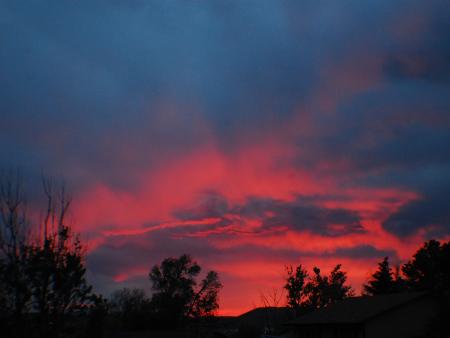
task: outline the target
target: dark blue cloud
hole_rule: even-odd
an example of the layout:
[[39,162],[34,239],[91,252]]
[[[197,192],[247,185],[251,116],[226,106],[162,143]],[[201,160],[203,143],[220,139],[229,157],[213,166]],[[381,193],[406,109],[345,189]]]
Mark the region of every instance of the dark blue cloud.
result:
[[201,220],[206,218],[210,218],[223,217],[230,211],[230,208],[228,200],[217,192],[212,191],[202,193],[196,205],[188,208],[174,211],[173,215],[177,218],[184,221],[195,220]]
[[275,229],[278,227],[286,227],[291,230],[296,231],[309,231],[326,236],[340,236],[352,233],[363,233],[364,229],[361,223],[361,218],[356,211],[342,209],[326,208],[311,204],[305,204],[303,199],[297,199],[293,201],[286,201],[276,200],[269,198],[251,197],[244,205],[236,207],[234,211],[239,215],[258,218],[261,219],[262,229]]
[[448,181],[442,182],[441,186],[429,187],[426,192],[418,199],[410,202],[404,205],[396,212],[388,217],[382,224],[383,228],[401,237],[407,236],[415,234],[420,230],[424,230],[426,238],[434,238],[444,236],[450,234],[450,203],[448,197],[450,193],[450,186]]
[[[350,163],[344,170],[330,169],[345,185],[402,187],[424,194],[429,185],[436,185],[449,174],[450,158],[448,147],[450,131],[449,108],[450,70],[449,7],[445,1],[386,1],[359,2],[311,1],[197,1],[193,2],[129,1],[48,1],[4,1],[0,3],[0,89],[0,166],[20,165],[37,176],[43,171],[67,177],[78,188],[99,180],[125,190],[136,187],[141,173],[149,170],[168,158],[173,158],[193,150],[208,141],[197,120],[201,120],[210,130],[222,151],[233,151],[248,134],[257,139],[280,134],[275,132],[297,115],[308,114],[314,134],[299,132],[294,141],[302,153],[293,165],[313,170],[322,159],[337,162],[346,161]],[[340,219],[357,227],[357,215],[321,214],[326,219]],[[354,77],[368,84],[353,90],[344,85]],[[291,207],[286,214],[300,213],[306,219],[309,212]],[[270,224],[288,223],[278,218],[266,221]],[[160,122],[171,111],[169,122]]]
[[392,259],[397,260],[398,259],[397,254],[395,250],[388,250],[378,249],[371,245],[360,245],[355,247],[345,248],[338,248],[333,251],[331,255],[338,257],[343,257],[356,259],[360,259],[377,258],[381,259],[384,257],[388,257]]
[[[202,195],[196,207],[178,210],[172,214],[179,219],[185,221],[201,220],[209,218],[220,218],[223,222],[214,226],[226,226],[233,225],[233,218],[241,219],[246,218],[258,221],[261,226],[252,232],[257,233],[282,229],[288,229],[292,231],[307,231],[325,236],[342,236],[354,233],[361,233],[365,231],[361,223],[361,217],[356,211],[340,208],[326,208],[314,204],[300,196],[292,201],[279,200],[268,197],[259,197],[255,196],[249,197],[242,203],[232,203],[218,193],[210,192]],[[240,229],[238,224],[234,224],[234,231],[238,232],[246,229]]]

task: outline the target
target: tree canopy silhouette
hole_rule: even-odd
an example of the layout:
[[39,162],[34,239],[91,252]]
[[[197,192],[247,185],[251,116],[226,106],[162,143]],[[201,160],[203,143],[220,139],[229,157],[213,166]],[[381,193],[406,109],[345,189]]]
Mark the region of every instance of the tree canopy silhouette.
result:
[[413,255],[412,259],[402,266],[402,271],[408,287],[413,290],[429,290],[442,291],[450,289],[450,242],[447,242],[441,245],[439,241],[435,240],[429,240]]
[[183,319],[191,317],[197,318],[211,315],[219,308],[218,299],[218,294],[222,286],[217,273],[214,271],[209,271],[204,279],[198,282],[197,278],[201,271],[201,267],[188,255],[184,254],[177,258],[172,257],[164,259],[160,265],[155,265],[151,270],[149,276],[154,291],[151,302],[153,310],[162,323],[181,324]]
[[[66,316],[76,310],[81,309],[92,301],[92,290],[85,278],[86,271],[84,263],[85,251],[78,235],[74,233],[68,221],[67,216],[71,201],[67,196],[63,185],[57,190],[51,180],[43,180],[46,205],[44,215],[40,221],[28,217],[25,192],[20,175],[11,174],[1,177],[0,183],[0,288],[2,292],[0,298],[2,314],[8,321],[7,334],[18,337],[27,336],[32,331],[42,337],[59,336],[64,330]],[[30,328],[28,319],[31,312],[37,319],[37,325]]]
[[442,244],[436,240],[429,240],[420,247],[409,261],[393,272],[389,264],[389,258],[385,257],[378,265],[378,269],[371,277],[367,284],[362,285],[364,292],[369,295],[385,294],[389,293],[407,291],[431,291],[444,292],[450,288],[450,241]]
[[295,268],[295,272],[292,266],[287,266],[286,269],[287,275],[286,279],[286,283],[284,287],[287,291],[287,302],[290,307],[294,309],[297,315],[301,314],[301,309],[307,296],[304,288],[307,282],[308,274],[301,264]]
[[450,329],[450,323],[447,318],[450,318],[450,241],[442,244],[436,240],[429,240],[413,255],[412,259],[402,266],[402,270],[407,288],[414,291],[429,291],[438,301],[439,307],[439,311],[436,318],[430,326],[430,336],[437,337],[447,337]]
[[306,270],[300,264],[295,270],[295,274],[292,267],[287,267],[287,275],[285,287],[288,293],[287,298],[288,305],[294,309],[297,315],[312,309],[324,307],[336,301],[344,299],[353,295],[352,287],[346,284],[347,278],[346,272],[341,270],[341,265],[337,264],[333,269],[328,276],[323,276],[319,268],[314,267],[312,276],[309,276]]
[[306,306],[312,308],[319,308],[324,307],[336,301],[341,300],[353,295],[353,292],[351,286],[345,284],[347,280],[347,273],[341,270],[341,265],[339,264],[334,267],[329,276],[325,276],[321,275],[321,270],[317,267],[313,268],[314,275],[310,279],[308,283],[305,287],[306,295],[307,293]]
[[382,261],[378,263],[378,270],[372,274],[371,278],[368,283],[363,285],[363,290],[365,294],[370,295],[375,295],[392,293],[398,291],[399,291],[397,286],[399,283],[399,278],[401,277],[394,278],[394,274],[390,266],[388,257],[385,257]]

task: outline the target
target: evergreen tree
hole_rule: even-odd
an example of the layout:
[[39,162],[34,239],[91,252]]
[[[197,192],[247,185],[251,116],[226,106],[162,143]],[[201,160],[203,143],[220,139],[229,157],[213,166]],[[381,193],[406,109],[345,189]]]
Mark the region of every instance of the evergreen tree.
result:
[[450,241],[443,244],[436,240],[429,240],[414,254],[412,259],[402,267],[402,271],[405,278],[405,283],[408,289],[416,291],[427,291],[436,297],[439,307],[437,316],[430,326],[429,337],[447,337],[450,327],[448,319],[450,315]]
[[[378,270],[372,274],[371,278],[367,284],[363,285],[363,289],[365,294],[369,295],[373,295],[386,294],[391,293],[395,291],[395,286],[396,282],[393,277],[393,273],[389,263],[389,258],[385,257],[382,261],[378,263]],[[397,280],[400,279],[398,275]]]
[[406,282],[404,278],[402,277],[401,272],[401,267],[398,265],[396,265],[394,270],[393,273],[393,288],[392,292],[396,293],[399,292],[403,292],[407,290]]

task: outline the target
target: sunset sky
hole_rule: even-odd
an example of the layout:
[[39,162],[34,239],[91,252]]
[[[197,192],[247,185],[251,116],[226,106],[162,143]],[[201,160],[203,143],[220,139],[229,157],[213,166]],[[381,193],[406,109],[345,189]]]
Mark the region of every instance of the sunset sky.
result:
[[310,271],[317,264],[326,273],[340,262],[357,292],[386,254],[394,264],[403,263],[427,239],[450,240],[450,2],[446,0],[288,1],[282,0],[90,1],[72,0],[36,1],[0,0],[0,168],[19,167],[30,181],[37,182],[42,174],[65,179],[75,199],[71,216],[76,227],[88,244],[88,276],[96,291],[106,295],[120,287],[143,287],[150,295],[149,268],[169,256],[190,253],[205,270],[216,269],[224,285],[220,298],[220,314],[236,314],[261,305],[260,293],[282,287],[286,264],[304,264]]

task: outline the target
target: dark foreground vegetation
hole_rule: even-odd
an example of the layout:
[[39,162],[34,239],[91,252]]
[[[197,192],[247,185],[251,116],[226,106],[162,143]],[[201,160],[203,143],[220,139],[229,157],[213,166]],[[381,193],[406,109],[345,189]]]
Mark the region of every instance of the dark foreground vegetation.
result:
[[[222,286],[218,274],[212,270],[202,275],[201,267],[188,255],[167,258],[149,271],[149,281],[152,287],[152,295],[148,298],[143,290],[126,288],[115,291],[108,300],[94,292],[86,279],[85,256],[86,250],[78,234],[74,233],[68,220],[71,201],[63,186],[57,186],[50,180],[43,180],[43,195],[45,199],[45,208],[40,217],[27,214],[26,198],[20,177],[11,174],[0,181],[0,336],[13,338],[92,337],[260,337],[264,334],[282,336],[289,328],[285,324],[293,319],[324,308],[355,295],[354,289],[347,284],[347,273],[338,264],[327,276],[316,266],[310,274],[302,265],[286,267],[285,288],[288,307],[279,307],[279,299],[271,304],[265,297],[264,307],[235,318],[215,317],[219,307],[218,296]],[[395,269],[391,268],[388,256],[382,260],[368,282],[363,287],[363,293],[368,296],[385,295],[410,292],[427,292],[438,301],[440,309],[427,337],[447,337],[449,330],[450,242],[442,243],[431,239],[421,247],[407,263]]]
[[44,179],[42,183],[45,206],[39,217],[28,214],[27,203],[23,182],[17,173],[1,177],[0,186],[0,336],[5,337],[29,338],[76,337],[101,337],[108,331],[117,331],[196,327],[213,316],[218,308],[218,294],[222,286],[217,273],[209,270],[200,281],[201,267],[188,255],[166,259],[151,269],[149,276],[153,291],[151,299],[146,298],[144,291],[124,289],[114,292],[110,300],[94,293],[86,278],[85,258],[86,250],[78,234],[73,232],[68,218],[71,202],[63,185],[56,185],[52,180]]
[[[368,282],[362,286],[364,296],[390,295],[404,293],[426,293],[436,302],[438,309],[437,314],[428,329],[427,337],[447,337],[450,330],[450,324],[448,319],[450,316],[450,242],[442,243],[435,240],[429,240],[419,249],[408,262],[395,269],[391,268],[388,256],[378,263],[378,268],[372,275]],[[310,313],[315,310],[328,307],[334,303],[355,296],[350,286],[346,285],[346,273],[341,270],[341,266],[337,265],[331,272],[329,276],[323,276],[319,268],[315,267],[311,276],[300,264],[294,269],[288,266],[285,288],[287,292],[288,305],[295,310],[297,317]]]

